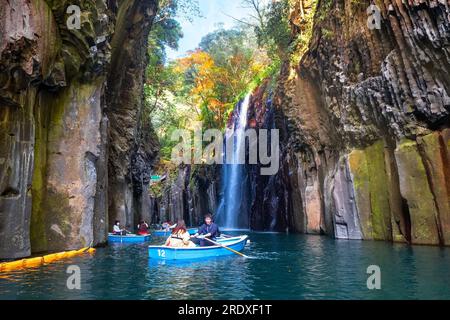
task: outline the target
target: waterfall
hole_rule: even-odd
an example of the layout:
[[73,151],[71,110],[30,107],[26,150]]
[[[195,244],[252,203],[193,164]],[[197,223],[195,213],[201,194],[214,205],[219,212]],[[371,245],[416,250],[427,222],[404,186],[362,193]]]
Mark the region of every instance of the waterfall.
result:
[[242,160],[239,155],[245,155],[245,151],[246,142],[245,131],[247,124],[247,116],[251,94],[248,94],[240,104],[238,116],[234,119],[232,128],[227,130],[226,136],[227,144],[232,143],[232,147],[227,145],[226,150],[233,152],[231,156],[225,151],[225,159],[222,171],[222,195],[218,210],[217,223],[222,227],[226,229],[231,229],[248,228],[248,215],[247,213],[245,180],[246,170]]

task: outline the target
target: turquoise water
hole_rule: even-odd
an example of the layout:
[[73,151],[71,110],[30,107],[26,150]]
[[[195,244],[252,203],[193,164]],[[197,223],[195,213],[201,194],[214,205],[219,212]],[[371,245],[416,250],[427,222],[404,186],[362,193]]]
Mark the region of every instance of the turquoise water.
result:
[[[450,299],[450,248],[443,248],[419,246],[409,247],[405,245],[373,242],[334,240],[326,237],[299,235],[249,233],[251,242],[244,251],[251,259],[232,256],[182,264],[161,264],[149,262],[146,245],[116,245],[98,249],[93,257],[85,256],[31,270],[0,274],[0,299]],[[81,270],[81,290],[70,290],[66,288],[67,266],[77,264]],[[366,270],[369,265],[378,265],[381,269],[381,290],[368,290],[366,285],[367,277]]]

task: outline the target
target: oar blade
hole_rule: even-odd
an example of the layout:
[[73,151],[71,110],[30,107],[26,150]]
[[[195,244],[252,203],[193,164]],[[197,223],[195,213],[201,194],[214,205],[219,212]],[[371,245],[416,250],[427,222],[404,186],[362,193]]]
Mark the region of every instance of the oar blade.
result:
[[212,243],[228,250],[245,258],[247,258],[249,257],[239,252],[224,245],[220,243],[214,241],[205,237],[204,239]]

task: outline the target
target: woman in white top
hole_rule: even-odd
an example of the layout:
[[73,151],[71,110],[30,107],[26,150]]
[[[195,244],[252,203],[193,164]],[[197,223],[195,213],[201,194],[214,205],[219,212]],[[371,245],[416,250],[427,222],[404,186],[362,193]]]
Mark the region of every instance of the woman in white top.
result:
[[174,247],[193,247],[197,246],[189,239],[191,238],[189,233],[187,230],[184,220],[179,220],[175,228],[172,232],[171,236],[166,240],[165,245],[165,246]]
[[114,225],[113,228],[113,234],[116,235],[126,235],[126,231],[125,229],[121,229],[120,226],[120,221],[118,220],[116,220]]

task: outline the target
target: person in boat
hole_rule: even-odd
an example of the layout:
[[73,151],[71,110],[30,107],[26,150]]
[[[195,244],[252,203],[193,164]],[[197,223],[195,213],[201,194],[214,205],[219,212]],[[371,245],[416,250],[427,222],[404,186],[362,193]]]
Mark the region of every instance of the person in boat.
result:
[[215,241],[217,237],[219,237],[220,234],[219,227],[213,222],[212,215],[209,213],[205,215],[204,220],[205,223],[199,228],[197,233],[196,234],[192,236],[194,243],[198,243],[201,246],[211,246],[215,244],[205,239],[211,239],[209,240]]
[[123,228],[120,227],[120,221],[118,220],[116,220],[114,225],[113,228],[113,234],[116,235],[125,235],[127,234],[127,230]]
[[196,246],[191,240],[189,232],[187,230],[184,220],[179,220],[176,225],[171,234],[168,238],[165,243],[165,246],[174,247],[194,247]]
[[178,225],[176,224],[172,224],[172,222],[171,221],[167,221],[162,224],[162,230],[166,232],[168,232],[175,228]]
[[138,229],[138,235],[148,235],[149,233],[149,227],[145,220],[142,220],[137,227]]

